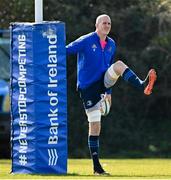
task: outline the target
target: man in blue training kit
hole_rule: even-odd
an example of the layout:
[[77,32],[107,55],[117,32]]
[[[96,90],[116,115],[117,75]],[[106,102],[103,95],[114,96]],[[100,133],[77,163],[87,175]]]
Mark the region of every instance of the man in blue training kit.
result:
[[148,73],[147,77],[144,81],[140,80],[134,72],[125,64],[120,60],[114,62],[114,57],[116,49],[116,45],[114,40],[107,36],[111,29],[111,18],[107,15],[104,14],[97,17],[95,27],[96,27],[96,31],[83,36],[66,46],[67,54],[77,54],[78,61],[77,62],[77,69],[78,73],[77,80],[77,85],[80,96],[82,100],[88,120],[89,124],[89,129],[88,144],[93,162],[94,174],[100,175],[103,174],[108,174],[102,167],[99,161],[98,153],[99,147],[99,138],[101,127],[101,95],[105,93],[105,98],[107,98],[111,105],[111,87],[116,83],[117,79],[121,76],[124,80],[128,82],[135,87],[143,91],[145,95],[150,95],[157,77],[154,69],[151,69]]

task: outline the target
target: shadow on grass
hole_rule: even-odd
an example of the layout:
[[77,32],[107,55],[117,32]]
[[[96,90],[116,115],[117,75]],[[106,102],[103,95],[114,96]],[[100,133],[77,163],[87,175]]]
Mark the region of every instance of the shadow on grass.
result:
[[86,175],[77,173],[68,173],[66,174],[30,174],[28,175],[37,176],[53,176],[62,177],[60,176],[67,177],[69,176],[78,177],[76,176],[81,177],[104,177],[113,178],[111,177],[120,178],[125,178],[123,177],[128,178],[163,178],[161,177],[166,178],[171,178],[171,175],[156,175],[158,174],[154,175],[131,175],[133,176],[129,175],[113,175],[115,174],[107,175],[98,175],[90,174]]

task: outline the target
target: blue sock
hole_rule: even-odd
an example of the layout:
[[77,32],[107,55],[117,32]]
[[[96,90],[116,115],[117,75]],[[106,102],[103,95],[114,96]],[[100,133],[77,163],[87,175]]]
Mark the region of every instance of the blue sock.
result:
[[124,72],[122,76],[124,80],[128,82],[135,87],[136,87],[141,90],[144,90],[144,82],[138,78],[138,77],[131,69],[127,68]]
[[88,144],[90,152],[93,162],[94,170],[96,170],[100,165],[100,164],[98,156],[99,144],[99,136],[91,136],[91,134],[88,138]]

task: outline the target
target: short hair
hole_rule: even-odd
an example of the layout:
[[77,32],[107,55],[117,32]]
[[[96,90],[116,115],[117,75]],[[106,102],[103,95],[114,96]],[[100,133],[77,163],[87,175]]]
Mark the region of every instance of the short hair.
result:
[[110,19],[109,15],[105,14],[103,14],[99,15],[96,19],[96,24],[98,24],[100,22],[101,18],[106,17],[108,17]]

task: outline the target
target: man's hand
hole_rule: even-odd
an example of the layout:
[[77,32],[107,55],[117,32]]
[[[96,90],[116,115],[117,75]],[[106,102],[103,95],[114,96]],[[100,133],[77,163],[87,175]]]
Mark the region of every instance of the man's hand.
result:
[[108,100],[110,104],[111,107],[112,101],[111,94],[105,94],[105,99],[109,99]]

